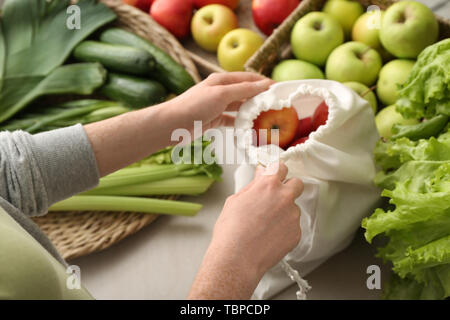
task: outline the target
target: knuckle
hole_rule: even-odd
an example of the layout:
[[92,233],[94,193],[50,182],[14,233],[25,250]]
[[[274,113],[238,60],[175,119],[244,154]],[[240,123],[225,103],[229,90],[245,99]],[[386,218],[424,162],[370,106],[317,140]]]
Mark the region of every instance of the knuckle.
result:
[[209,81],[210,81],[214,82],[220,79],[220,73],[216,72],[215,72],[211,74],[207,77],[208,82]]
[[286,170],[288,170],[288,168],[284,162],[280,161],[281,162],[278,162],[279,169]]

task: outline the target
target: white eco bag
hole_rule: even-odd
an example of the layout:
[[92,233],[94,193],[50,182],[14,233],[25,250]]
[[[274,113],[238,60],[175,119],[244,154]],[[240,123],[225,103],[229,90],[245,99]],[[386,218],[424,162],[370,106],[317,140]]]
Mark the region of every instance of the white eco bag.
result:
[[[281,159],[289,169],[288,178],[297,177],[303,180],[305,186],[304,193],[296,201],[302,212],[300,223],[302,231],[302,237],[298,246],[285,257],[285,261],[304,276],[331,256],[349,245],[364,216],[368,215],[378,202],[380,193],[372,184],[376,172],[372,153],[379,136],[375,125],[373,112],[368,102],[357,95],[354,91],[335,81],[321,80],[301,80],[277,83],[267,91],[244,103],[237,116],[235,128],[243,131],[243,135],[237,142],[238,150],[245,153],[247,161],[239,166],[235,173],[235,192],[239,191],[253,179],[256,162],[266,166]],[[290,148],[285,151],[274,145],[254,147],[252,133],[253,121],[262,112],[271,109],[277,110],[291,106],[295,107],[301,119],[312,115],[316,107],[324,100],[328,106],[329,114],[327,123],[311,134],[307,142]],[[280,263],[270,270],[263,278],[256,289],[253,299],[268,299],[293,283],[285,274],[286,264]]]

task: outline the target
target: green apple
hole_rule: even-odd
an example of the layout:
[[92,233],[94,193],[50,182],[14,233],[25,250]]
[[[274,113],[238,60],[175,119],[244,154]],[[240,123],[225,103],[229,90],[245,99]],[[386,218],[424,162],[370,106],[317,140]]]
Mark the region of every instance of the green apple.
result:
[[324,75],[322,71],[315,65],[301,60],[289,59],[291,60],[285,60],[276,65],[272,73],[272,79],[278,82],[285,81],[293,80],[312,79],[324,79]]
[[293,53],[298,59],[313,63],[319,66],[324,66],[329,55],[336,47],[342,44],[344,40],[344,36],[342,28],[337,20],[327,13],[319,12],[310,12],[296,22],[291,34],[291,45]]
[[324,6],[322,11],[327,13],[335,17],[339,22],[342,26],[346,37],[348,40],[351,36],[352,30],[354,24],[358,18],[360,16],[364,13],[364,9],[362,5],[358,2],[351,0],[328,0]]
[[383,13],[380,9],[376,11],[370,11],[365,13],[358,18],[355,23],[352,30],[352,40],[355,41],[361,42],[366,44],[374,49],[379,49],[381,46],[381,42],[379,38],[379,30],[381,25],[381,21]]
[[220,42],[224,35],[238,26],[238,21],[234,12],[226,6],[218,4],[213,4],[200,8],[194,15],[191,22],[191,30],[193,38],[198,45],[204,49],[212,52],[216,51]]
[[375,94],[368,87],[361,83],[357,82],[344,82],[343,84],[352,89],[360,96],[367,101],[368,101],[374,113],[378,112],[377,111],[377,100]]
[[438,37],[438,23],[433,13],[428,7],[421,3],[414,1],[400,1],[390,6],[386,11],[383,17],[380,32],[380,36],[381,42],[386,49],[395,56],[399,58],[410,58],[415,59],[423,49],[437,41]]
[[242,28],[238,28],[231,31],[224,36],[220,42],[218,49],[218,60],[221,67],[227,71],[244,71],[244,66],[248,59],[260,48],[264,41],[262,37],[257,33],[251,30]]
[[378,52],[365,44],[358,42],[347,42],[336,48],[330,55],[326,64],[326,75],[327,79],[343,82],[355,81],[370,86],[374,84],[377,78],[379,72],[382,66],[382,61]]
[[397,86],[404,83],[408,78],[409,74],[415,63],[415,61],[411,60],[401,59],[397,59],[389,62],[383,66],[380,72],[379,77],[377,84],[377,94],[380,100],[383,104],[388,105],[394,104],[397,100],[398,96],[397,92],[398,90]]
[[418,123],[418,119],[406,119],[399,113],[395,110],[396,106],[394,104],[383,109],[376,115],[375,120],[378,131],[381,137],[388,139],[393,135],[391,130],[394,124],[409,125],[413,125]]

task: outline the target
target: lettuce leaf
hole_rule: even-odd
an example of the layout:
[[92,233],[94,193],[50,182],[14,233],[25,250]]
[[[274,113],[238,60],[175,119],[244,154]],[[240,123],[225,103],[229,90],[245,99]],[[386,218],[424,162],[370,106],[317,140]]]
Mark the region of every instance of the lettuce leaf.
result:
[[438,114],[450,115],[450,39],[445,39],[426,48],[419,56],[406,82],[400,86],[399,94],[399,98],[396,103],[397,109],[405,118],[431,118]]
[[383,170],[378,173],[374,183],[383,190],[382,195],[389,198],[388,208],[378,208],[370,217],[363,220],[362,225],[366,230],[365,237],[369,243],[377,235],[385,235],[388,239],[387,245],[378,250],[378,257],[393,264],[394,275],[383,295],[388,299],[442,299],[450,296],[450,133],[448,129],[437,138],[423,139],[414,142],[406,138],[402,138],[385,142],[380,141],[375,150],[375,156],[377,163]]

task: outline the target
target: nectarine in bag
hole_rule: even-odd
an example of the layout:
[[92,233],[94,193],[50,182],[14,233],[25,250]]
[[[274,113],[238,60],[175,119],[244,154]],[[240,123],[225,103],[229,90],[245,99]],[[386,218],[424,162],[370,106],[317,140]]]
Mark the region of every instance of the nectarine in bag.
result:
[[[360,97],[352,90],[337,82],[325,80],[301,80],[277,83],[267,91],[244,103],[237,116],[235,127],[243,132],[237,142],[239,152],[245,155],[246,161],[240,165],[235,174],[235,191],[239,190],[252,181],[257,163],[266,166],[281,159],[289,169],[287,178],[298,177],[304,182],[305,188],[303,193],[296,201],[302,212],[300,223],[302,231],[302,237],[297,247],[285,257],[284,261],[273,268],[264,276],[255,291],[253,298],[258,299],[270,298],[293,283],[284,273],[287,263],[299,272],[301,276],[305,276],[330,257],[348,246],[351,242],[364,217],[372,212],[380,197],[380,192],[375,188],[373,181],[376,171],[372,152],[379,137],[375,124],[373,112],[368,102]],[[252,131],[253,123],[260,113],[270,110],[279,110],[293,106],[296,110],[300,119],[311,117],[317,107],[324,103],[328,106],[328,119],[321,119],[325,123],[309,134],[309,138],[284,150],[276,145],[254,145],[254,137]]]

